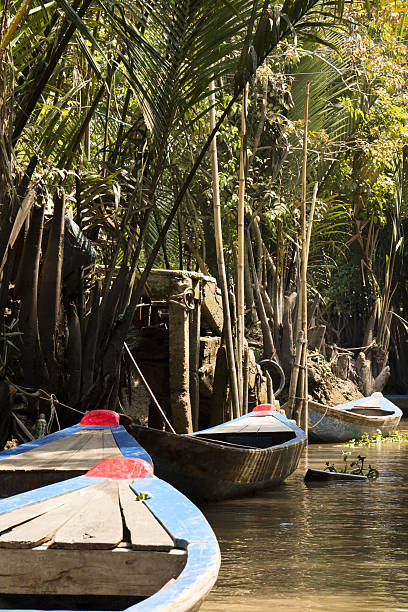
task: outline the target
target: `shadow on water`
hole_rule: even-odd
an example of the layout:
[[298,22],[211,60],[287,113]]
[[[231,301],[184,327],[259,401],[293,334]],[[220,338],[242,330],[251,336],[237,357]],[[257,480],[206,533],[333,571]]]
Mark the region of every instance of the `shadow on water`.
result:
[[[384,443],[376,447],[349,448],[331,445],[310,445],[296,472],[279,488],[256,497],[212,504],[203,509],[219,540],[223,559],[218,582],[201,609],[205,612],[244,610],[257,612],[269,610],[308,611],[348,611],[357,609],[361,612],[377,610],[408,611],[408,442],[402,443]],[[380,478],[374,482],[339,482],[316,487],[306,486],[302,480],[308,468],[323,469],[327,460],[339,466],[343,463],[342,451],[351,451],[353,458],[360,454],[380,472]],[[407,429],[408,421],[401,423],[401,429]]]

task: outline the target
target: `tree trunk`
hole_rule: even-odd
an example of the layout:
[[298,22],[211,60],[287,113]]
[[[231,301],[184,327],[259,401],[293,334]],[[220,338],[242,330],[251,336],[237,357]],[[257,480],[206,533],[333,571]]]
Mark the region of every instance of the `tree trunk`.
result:
[[38,306],[38,315],[41,347],[52,386],[55,390],[57,384],[58,370],[56,358],[56,342],[58,326],[60,318],[60,312],[62,289],[62,271],[64,236],[65,195],[63,190],[59,188],[54,199],[54,214],[48,240],[47,248],[40,275]]
[[34,387],[43,377],[45,373],[40,371],[42,362],[39,338],[38,315],[38,282],[42,239],[44,223],[44,207],[35,206],[33,210],[28,234],[26,240],[23,259],[24,281],[21,285],[21,292],[16,297],[22,300],[19,320],[20,324],[20,329],[23,333],[21,351],[21,361],[24,377],[24,387]]

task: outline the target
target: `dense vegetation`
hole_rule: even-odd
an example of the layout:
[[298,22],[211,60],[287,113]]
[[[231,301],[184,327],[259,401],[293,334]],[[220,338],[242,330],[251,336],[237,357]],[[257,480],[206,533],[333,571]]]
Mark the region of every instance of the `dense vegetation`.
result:
[[[250,335],[262,331],[264,355],[278,360],[288,375],[292,370],[300,322],[302,203],[307,203],[308,226],[311,232],[308,268],[308,327],[325,326],[325,358],[337,360],[338,347],[368,347],[359,357],[364,392],[383,387],[388,377],[387,358],[392,351],[395,391],[407,392],[408,379],[398,365],[405,362],[407,284],[405,256],[407,145],[407,28],[404,7],[394,2],[334,2],[323,0],[286,0],[281,6],[245,0],[150,1],[81,0],[19,1],[2,0],[0,59],[0,263],[1,375],[27,388],[40,388],[81,409],[115,404],[122,348],[151,267],[198,269],[219,277],[213,215],[214,170],[210,161],[210,146],[217,131],[218,178],[227,279],[236,284],[240,252],[245,258],[245,322]],[[75,220],[94,247],[97,256],[68,261],[61,256],[68,227],[65,215]],[[306,84],[310,83],[307,142],[303,143]],[[238,211],[244,202],[244,246],[238,244]],[[214,88],[216,127],[210,130],[209,95]],[[302,193],[302,165],[305,170],[306,194]],[[314,222],[309,211],[313,200]],[[245,181],[239,181],[240,165]]]

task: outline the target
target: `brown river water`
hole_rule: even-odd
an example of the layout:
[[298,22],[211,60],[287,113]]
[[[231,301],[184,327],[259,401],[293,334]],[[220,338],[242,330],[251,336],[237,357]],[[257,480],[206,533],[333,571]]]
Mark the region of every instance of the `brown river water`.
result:
[[[222,502],[202,508],[219,540],[222,556],[222,564],[217,583],[200,609],[204,612],[235,611],[263,612],[270,611],[343,611],[371,612],[375,610],[408,611],[408,442],[385,442],[377,446],[348,448],[343,445],[310,445],[303,457],[296,472],[277,489],[249,498]],[[303,478],[308,467],[324,469],[327,459],[339,468],[343,463],[342,451],[350,451],[352,459],[361,453],[381,474],[375,482],[338,482],[334,484],[305,485]],[[408,423],[407,419],[400,424],[400,430],[408,430]]]

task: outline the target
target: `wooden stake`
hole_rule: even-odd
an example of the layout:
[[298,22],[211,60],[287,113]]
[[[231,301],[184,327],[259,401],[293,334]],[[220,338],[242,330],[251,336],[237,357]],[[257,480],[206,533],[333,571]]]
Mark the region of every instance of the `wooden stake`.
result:
[[248,402],[249,380],[249,350],[248,343],[249,342],[245,341],[244,346],[243,369],[243,401],[242,406],[243,410],[243,414],[248,414]]
[[238,248],[237,271],[237,295],[238,317],[237,335],[238,353],[238,390],[241,406],[243,395],[243,359],[244,347],[245,325],[245,305],[244,282],[245,246],[244,220],[245,210],[246,157],[246,124],[248,93],[248,84],[244,87],[241,111],[241,132],[240,155],[239,180],[238,205]]
[[[216,136],[214,136],[210,146],[212,173],[213,195],[214,223],[218,271],[220,285],[222,296],[224,320],[224,330],[231,391],[231,397],[233,414],[234,418],[240,416],[240,406],[238,390],[236,366],[234,354],[228,291],[224,259],[220,200],[219,191],[218,166]],[[210,85],[210,92],[209,100],[211,108],[210,111],[210,128],[212,132],[216,126],[215,111],[215,85],[213,81]]]
[[301,297],[299,305],[301,314],[301,327],[304,339],[301,363],[300,378],[300,392],[301,402],[299,418],[301,424],[307,436],[308,430],[308,386],[307,363],[307,227],[306,204],[307,155],[308,122],[309,102],[309,94],[310,84],[308,81],[306,88],[304,114],[303,151],[302,168],[302,242],[301,265],[301,288],[300,295]]

